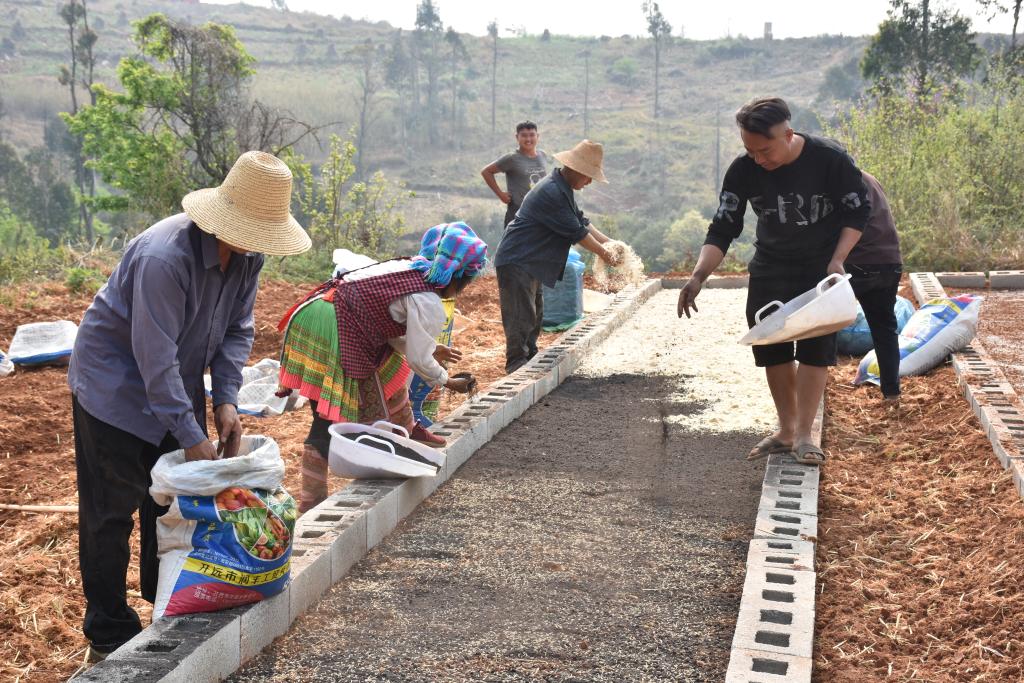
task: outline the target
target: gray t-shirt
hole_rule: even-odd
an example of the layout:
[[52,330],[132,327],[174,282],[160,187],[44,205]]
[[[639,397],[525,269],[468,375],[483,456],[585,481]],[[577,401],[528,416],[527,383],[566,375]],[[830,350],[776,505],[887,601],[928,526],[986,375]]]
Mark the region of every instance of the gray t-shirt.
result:
[[505,173],[507,181],[507,190],[511,197],[511,203],[517,207],[521,205],[525,196],[535,184],[547,175],[548,157],[542,150],[537,150],[536,157],[531,158],[516,150],[500,157],[494,163],[501,172]]

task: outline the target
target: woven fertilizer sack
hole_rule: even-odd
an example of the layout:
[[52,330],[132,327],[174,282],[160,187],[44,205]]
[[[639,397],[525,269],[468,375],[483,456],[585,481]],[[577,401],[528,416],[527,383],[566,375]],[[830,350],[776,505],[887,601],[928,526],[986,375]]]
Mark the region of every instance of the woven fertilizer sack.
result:
[[[837,333],[838,353],[849,355],[859,355],[864,354],[873,348],[873,342],[871,331],[861,306],[858,304],[857,320]],[[903,297],[897,296],[894,308],[897,325],[896,330],[900,333],[915,312],[913,304]]]
[[[913,314],[899,335],[900,360],[899,377],[924,374],[944,361],[949,355],[966,347],[976,335],[980,308],[983,297],[974,295],[961,295],[956,297],[933,299]],[[875,352],[871,350],[860,363],[854,383],[859,384],[866,382],[880,384],[879,372]]]
[[75,323],[65,320],[50,322],[31,323],[18,326],[11,344],[8,355],[11,361],[17,365],[42,365],[49,364],[58,365],[67,364],[70,358],[78,328]]
[[[294,391],[285,396],[278,396],[278,377],[280,369],[279,361],[265,358],[251,366],[243,367],[242,372],[242,384],[238,392],[238,402],[237,409],[239,414],[251,415],[261,417],[278,416],[286,412],[302,408],[308,400]],[[207,396],[212,396],[212,380],[210,375],[204,375],[204,382]]]
[[0,377],[4,377],[14,372],[15,368],[13,363],[6,354],[0,351]]
[[296,512],[295,500],[280,486],[284,475],[284,464],[277,445],[272,439],[262,436],[243,436],[238,456],[228,459],[186,462],[183,449],[162,455],[153,469],[150,492],[157,504],[169,506],[169,510],[156,521],[160,563],[158,585],[153,618],[219,610],[260,601],[281,592],[289,580],[290,559]]
[[543,317],[542,324],[547,331],[555,331],[567,329],[580,320],[583,315],[583,277],[585,266],[579,254],[570,249],[562,279],[557,281],[554,288],[543,287]]
[[618,266],[608,266],[601,258],[594,259],[593,274],[598,289],[605,292],[617,293],[629,285],[639,285],[646,279],[643,262],[640,258],[628,244],[615,240],[611,240],[604,244],[605,249],[618,259]]

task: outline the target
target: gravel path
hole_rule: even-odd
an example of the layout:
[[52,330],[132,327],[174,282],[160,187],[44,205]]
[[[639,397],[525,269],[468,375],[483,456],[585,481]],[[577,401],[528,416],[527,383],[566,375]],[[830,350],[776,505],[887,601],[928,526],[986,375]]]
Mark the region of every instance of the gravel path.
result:
[[[675,292],[660,292],[592,356],[579,373],[497,436],[398,528],[283,637],[230,680],[246,681],[719,681],[723,678],[742,583],[745,553],[760,492],[761,467],[744,462],[742,456],[768,422],[752,408],[758,378],[747,350],[735,345],[735,329],[713,329],[713,323],[742,318],[743,290],[702,294],[702,318],[686,322],[675,319]],[[698,378],[691,377],[703,359],[718,360]],[[736,363],[749,372],[733,375]]]

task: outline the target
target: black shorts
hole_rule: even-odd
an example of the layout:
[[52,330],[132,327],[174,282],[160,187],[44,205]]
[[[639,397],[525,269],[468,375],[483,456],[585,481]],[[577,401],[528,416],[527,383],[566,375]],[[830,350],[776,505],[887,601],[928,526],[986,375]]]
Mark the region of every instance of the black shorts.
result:
[[[786,302],[815,287],[827,275],[827,264],[777,264],[760,262],[756,257],[749,265],[750,275],[746,312],[748,326],[754,327],[754,314],[765,305],[775,300]],[[766,367],[788,363],[794,360],[811,366],[824,367],[837,365],[837,334],[831,334],[799,341],[765,345],[751,346],[757,367]]]

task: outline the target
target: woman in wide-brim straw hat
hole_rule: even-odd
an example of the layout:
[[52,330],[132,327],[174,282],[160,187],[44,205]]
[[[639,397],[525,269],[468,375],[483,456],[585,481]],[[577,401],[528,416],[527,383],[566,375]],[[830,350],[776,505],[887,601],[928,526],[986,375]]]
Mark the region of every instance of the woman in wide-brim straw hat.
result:
[[284,255],[301,253],[311,246],[307,235],[289,213],[293,178],[287,166],[275,157],[258,151],[242,154],[220,186],[190,193],[182,201],[185,212],[161,220],[131,241],[109,279],[86,312],[78,330],[68,374],[71,389],[78,490],[82,586],[87,604],[83,632],[90,642],[90,659],[98,660],[140,632],[140,619],[126,601],[124,581],[131,556],[128,539],[137,510],[142,541],[139,561],[142,598],[154,601],[159,569],[154,521],[162,511],[148,494],[151,469],[162,453],[184,448],[186,460],[216,459],[222,456],[207,436],[206,398],[203,375],[210,368],[215,427],[226,458],[237,454],[242,430],[236,408],[243,370],[254,340],[253,311],[263,254]]
[[563,165],[538,182],[526,196],[514,219],[508,226],[495,255],[502,319],[506,342],[506,372],[511,373],[529,361],[537,352],[537,343],[543,319],[543,298],[541,285],[553,288],[563,275],[570,247],[577,243],[611,265],[615,265],[616,259],[604,246],[610,239],[599,231],[577,206],[574,192],[583,189],[595,179],[607,183],[603,168],[603,146],[584,139],[572,149],[553,155]]
[[407,429],[413,439],[439,448],[446,442],[414,422],[407,386],[413,371],[429,384],[465,393],[475,384],[471,377],[450,377],[442,362],[458,361],[462,356],[457,350],[435,343],[448,317],[441,299],[455,297],[485,268],[487,246],[464,222],[434,226],[425,233],[418,256],[390,260],[342,274],[313,291],[281,320],[281,329],[286,330],[281,356],[280,385],[286,390],[293,390],[310,399],[315,416],[303,451],[300,511],[307,511],[326,498],[327,458],[330,438],[327,429],[331,423],[352,422],[371,424],[382,419]]

